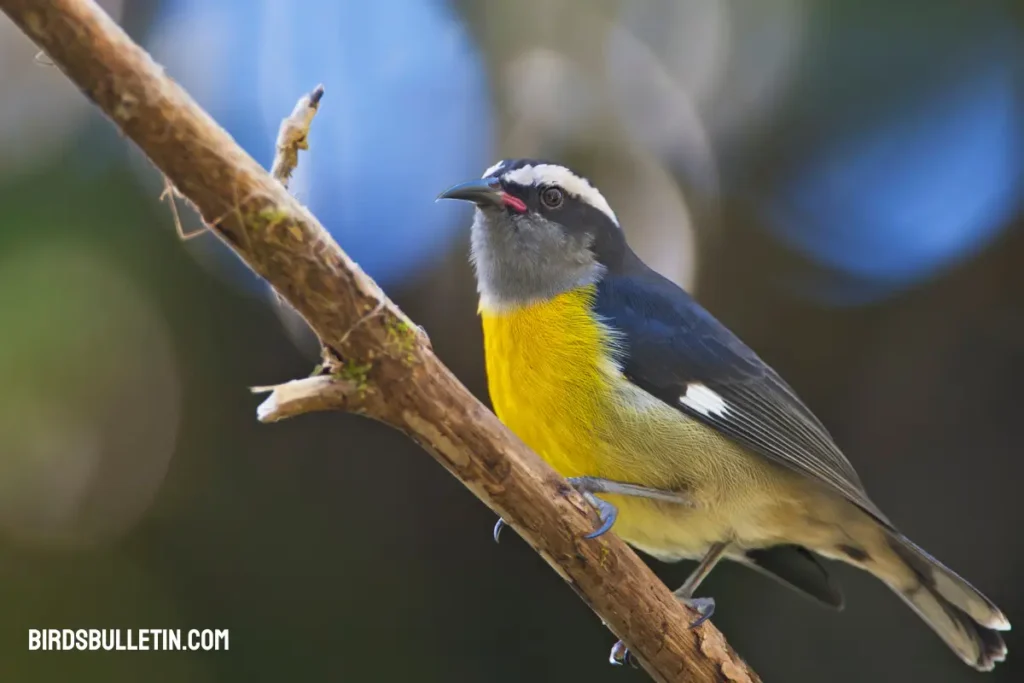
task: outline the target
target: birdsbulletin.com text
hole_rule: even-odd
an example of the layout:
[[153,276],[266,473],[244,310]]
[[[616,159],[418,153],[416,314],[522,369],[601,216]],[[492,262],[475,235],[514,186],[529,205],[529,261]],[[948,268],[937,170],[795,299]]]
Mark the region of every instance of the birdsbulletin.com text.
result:
[[229,647],[229,629],[99,629],[28,629],[28,647],[30,651],[185,651],[227,651]]

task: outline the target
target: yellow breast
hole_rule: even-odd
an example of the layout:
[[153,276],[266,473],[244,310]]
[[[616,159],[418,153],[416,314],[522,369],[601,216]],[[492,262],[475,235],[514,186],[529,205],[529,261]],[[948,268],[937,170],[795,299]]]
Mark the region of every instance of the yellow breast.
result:
[[594,474],[605,446],[602,439],[604,407],[609,400],[614,369],[609,359],[610,340],[608,330],[593,318],[591,310],[595,289],[591,286],[563,293],[549,300],[511,310],[491,311],[481,307],[484,334],[489,392],[497,416],[528,445],[565,477]]
[[489,390],[496,414],[514,432],[563,476],[594,476],[659,488],[686,491],[696,503],[691,507],[604,495],[620,508],[615,531],[630,543],[661,557],[699,557],[711,543],[728,537],[755,546],[772,536],[778,500],[787,500],[790,475],[638,388],[623,377],[613,361],[614,334],[592,315],[593,286],[568,291],[544,302],[508,310],[489,310],[481,306]]

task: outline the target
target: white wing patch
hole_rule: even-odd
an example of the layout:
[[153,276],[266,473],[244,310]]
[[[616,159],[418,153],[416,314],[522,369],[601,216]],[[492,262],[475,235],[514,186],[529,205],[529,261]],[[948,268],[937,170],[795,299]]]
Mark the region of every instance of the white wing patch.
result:
[[[523,185],[544,185],[551,184],[560,186],[568,193],[577,197],[604,213],[618,226],[619,222],[614,212],[602,194],[585,179],[578,176],[565,167],[553,164],[525,165],[504,174],[503,178],[511,182]],[[485,176],[499,169],[501,163],[489,169]]]
[[704,416],[716,415],[723,416],[728,412],[727,404],[721,396],[703,384],[694,382],[687,385],[686,393],[680,397],[679,402]]

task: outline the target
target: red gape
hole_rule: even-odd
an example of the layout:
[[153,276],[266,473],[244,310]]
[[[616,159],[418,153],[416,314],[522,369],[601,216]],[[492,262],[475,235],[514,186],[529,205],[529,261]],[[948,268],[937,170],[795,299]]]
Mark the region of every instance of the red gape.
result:
[[520,213],[524,213],[528,210],[526,204],[518,198],[506,192],[502,192],[501,197],[502,200],[506,206]]

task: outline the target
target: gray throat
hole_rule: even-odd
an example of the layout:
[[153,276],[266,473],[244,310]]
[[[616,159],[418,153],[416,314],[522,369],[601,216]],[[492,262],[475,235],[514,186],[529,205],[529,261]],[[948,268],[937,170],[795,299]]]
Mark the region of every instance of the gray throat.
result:
[[[596,262],[587,244],[581,240],[575,243],[558,226],[543,219],[523,217],[488,211],[489,215],[477,208],[471,234],[471,259],[475,268],[481,302],[486,307],[496,309],[519,307],[546,300],[564,292],[599,281],[604,271],[603,267]],[[516,233],[521,230],[533,231],[530,241],[518,238]]]

